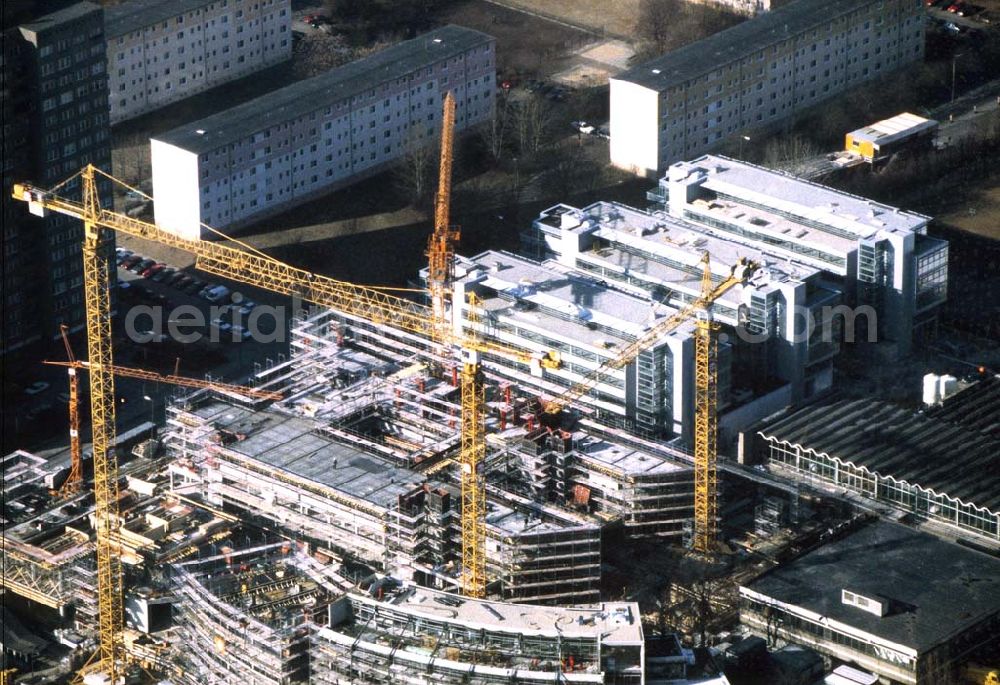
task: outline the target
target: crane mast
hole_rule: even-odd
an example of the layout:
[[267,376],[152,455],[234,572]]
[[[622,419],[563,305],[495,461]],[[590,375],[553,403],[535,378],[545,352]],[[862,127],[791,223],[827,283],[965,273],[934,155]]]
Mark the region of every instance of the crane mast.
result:
[[[482,481],[482,466],[485,456],[485,391],[474,329],[471,337],[463,341],[460,383],[461,407],[461,429],[460,454],[462,558],[461,587],[464,594],[476,598],[485,596],[485,491]],[[438,191],[435,198],[434,228],[428,245],[428,285],[436,340],[446,340],[448,336],[447,308],[452,291],[452,281],[454,274],[454,241],[459,239],[460,233],[450,227],[450,203],[455,115],[454,95],[449,90],[443,103]],[[470,294],[470,321],[474,327],[477,320],[475,294]]]
[[110,260],[102,258],[102,252],[110,245],[112,232],[99,223],[101,212],[93,166],[87,166],[81,174],[83,203],[84,239],[82,250],[88,355],[90,363],[90,389],[95,507],[97,573],[98,577],[99,645],[95,658],[101,671],[111,683],[118,683],[122,669],[122,566],[117,550],[120,523],[118,462],[112,450],[115,443],[115,423],[113,358],[109,288],[111,283]]
[[69,365],[67,369],[69,380],[69,401],[68,406],[70,430],[69,429],[71,462],[69,475],[60,488],[58,494],[63,497],[71,497],[80,491],[82,482],[82,453],[79,430],[80,426],[78,401],[79,393],[79,384],[75,358],[68,337],[68,328],[67,324],[60,324],[60,331],[64,344]]
[[460,232],[451,228],[449,224],[455,112],[455,102],[453,94],[450,90],[444,98],[441,137],[441,147],[439,171],[439,185],[435,200],[434,228],[428,244],[427,255],[429,259],[428,280],[432,311],[435,324],[441,328],[438,339],[446,339],[445,327],[447,326],[446,310],[451,290],[451,283],[454,273],[454,242],[460,238]]
[[[714,551],[718,535],[717,452],[717,356],[718,344],[716,334],[719,325],[712,320],[709,301],[696,320],[695,341],[695,411],[694,450],[695,492],[693,550],[706,554]],[[707,264],[701,281],[703,295],[712,291],[711,272]]]

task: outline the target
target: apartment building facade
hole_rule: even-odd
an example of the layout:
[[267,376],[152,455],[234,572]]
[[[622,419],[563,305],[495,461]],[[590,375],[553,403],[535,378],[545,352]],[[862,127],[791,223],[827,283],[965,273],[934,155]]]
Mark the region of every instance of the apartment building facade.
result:
[[431,144],[440,128],[443,96],[450,90],[456,98],[456,131],[461,131],[492,116],[495,91],[495,41],[491,36],[469,29],[448,25],[352,63],[151,139],[155,215],[158,225],[185,236],[199,237],[202,223],[218,228],[248,223],[383,170],[416,147]]
[[831,97],[922,58],[924,50],[923,3],[916,0],[800,0],[637,66],[610,80],[610,155],[612,164],[637,174],[654,177],[676,160],[690,159],[756,129],[773,125]]
[[[30,216],[25,205],[10,198],[12,184],[28,180],[43,187],[53,187],[90,163],[109,169],[111,156],[107,108],[107,90],[102,8],[89,2],[80,2],[46,14],[56,4],[26,3],[21,13],[8,15],[16,22],[3,30],[3,171],[2,206],[3,232],[2,334],[0,338],[0,357],[19,351],[29,355],[44,353],[44,344],[58,336],[61,322],[77,330],[84,324],[81,251],[83,224],[66,216],[50,214],[46,219]],[[80,183],[76,180],[62,187],[62,194],[79,198]],[[107,193],[107,183],[100,180],[98,188]],[[111,254],[114,240],[106,247]]]
[[292,52],[290,0],[132,0],[125,3],[108,7],[105,16],[109,89],[110,122],[115,124],[290,59]]

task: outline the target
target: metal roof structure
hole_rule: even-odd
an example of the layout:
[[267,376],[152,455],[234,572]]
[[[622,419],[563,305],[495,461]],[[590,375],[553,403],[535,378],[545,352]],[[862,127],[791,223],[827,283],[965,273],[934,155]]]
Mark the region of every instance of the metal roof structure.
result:
[[977,382],[945,400],[942,404],[927,410],[926,414],[940,420],[961,425],[990,437],[1000,442],[1000,376],[992,376]]
[[935,414],[920,414],[885,402],[863,399],[816,403],[793,413],[760,430],[758,434],[766,439],[799,447],[883,477],[905,482],[958,501],[995,512],[1000,511],[1000,441],[966,426],[950,422]]
[[909,113],[902,113],[893,117],[877,122],[847,134],[856,141],[865,141],[880,145],[885,145],[917,134],[935,129],[939,125],[936,120],[928,119]]
[[[1000,560],[894,523],[875,522],[843,538],[831,542],[788,563],[767,572],[745,586],[750,590],[787,604],[803,608],[823,618],[838,622],[877,637],[924,652],[963,631],[1000,612]],[[841,592],[845,587],[868,597],[884,597],[890,601],[890,612],[882,617],[842,602]]]
[[780,41],[786,40],[818,26],[825,26],[839,16],[857,11],[859,6],[858,0],[797,0],[778,9],[761,14],[752,19],[636,66],[612,79],[637,84],[658,92],[662,92],[696,79],[725,65],[752,55]]
[[105,10],[105,34],[108,39],[116,38],[134,31],[145,28],[208,5],[217,0],[131,0],[122,4],[109,6]]
[[318,76],[303,80],[200,120],[187,123],[152,139],[198,154],[214,150],[241,140],[255,133],[317,111],[371,90],[384,83],[415,74],[430,65],[463,53],[478,46],[494,42],[492,36],[467,28],[449,25],[387,48],[367,57],[336,68]]

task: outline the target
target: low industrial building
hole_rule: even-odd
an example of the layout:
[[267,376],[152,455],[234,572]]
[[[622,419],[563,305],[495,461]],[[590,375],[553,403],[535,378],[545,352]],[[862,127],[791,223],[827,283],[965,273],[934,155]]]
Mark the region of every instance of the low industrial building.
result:
[[864,83],[922,58],[924,50],[924,7],[912,0],[796,0],[743,23],[636,66],[610,80],[610,154],[612,165],[652,178],[676,160],[689,159],[745,135],[748,131],[777,124],[801,111],[851,89],[864,88]]
[[994,465],[1000,444],[994,428],[1000,400],[1000,381],[992,379],[958,393],[938,407],[920,413],[885,402],[863,399],[816,403],[771,422],[757,431],[760,455],[771,470],[807,482],[830,484],[906,512],[920,520],[926,520],[954,529],[955,533],[1000,543],[1000,499]]
[[770,571],[739,588],[741,622],[760,634],[779,641],[806,645],[838,661],[851,663],[878,674],[884,681],[909,685],[936,685],[957,680],[965,663],[976,660],[977,651],[993,644],[1000,631],[1000,560],[894,523],[875,522]]
[[938,122],[908,113],[903,113],[889,119],[883,120],[846,134],[845,139],[845,150],[859,155],[866,161],[873,163],[887,160],[893,155],[905,149],[913,150],[923,148],[929,150],[938,127]]
[[110,124],[116,124],[225,83],[251,74],[292,58],[291,0],[130,0],[105,8]]
[[495,40],[484,33],[456,26],[446,26],[390,47],[372,55],[157,136],[151,142],[155,218],[158,226],[186,237],[201,238],[203,224],[221,229],[255,221],[383,170],[413,150],[431,144],[440,130],[443,97],[450,91],[456,99],[455,131],[462,131],[492,116],[495,91]]

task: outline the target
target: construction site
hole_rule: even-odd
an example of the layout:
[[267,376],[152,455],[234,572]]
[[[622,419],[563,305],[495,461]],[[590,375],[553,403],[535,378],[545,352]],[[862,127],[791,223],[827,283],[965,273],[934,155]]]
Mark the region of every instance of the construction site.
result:
[[[13,195],[37,214],[57,213],[83,220],[88,361],[77,361],[66,339],[71,394],[69,467],[59,469],[27,451],[4,457],[4,592],[39,610],[61,646],[62,664],[47,682],[64,682],[74,672],[88,685],[151,680],[196,684],[390,683],[582,683],[635,684],[726,683],[724,650],[708,650],[707,634],[731,630],[739,623],[737,588],[785,559],[853,532],[863,519],[850,503],[832,503],[760,470],[718,460],[719,398],[731,384],[711,310],[716,299],[740,300],[761,267],[743,254],[719,264],[702,252],[683,267],[689,295],[651,311],[639,296],[588,281],[557,266],[499,253],[457,260],[449,211],[454,102],[445,98],[440,177],[423,295],[409,299],[296,269],[246,245],[184,237],[101,207],[93,166],[74,176],[79,193],[16,184]],[[245,371],[242,385],[153,374],[114,365],[108,287],[112,270],[102,249],[115,231],[192,253],[198,270],[310,303],[291,318],[288,357]],[[177,385],[162,422],[116,434],[114,381],[117,375]],[[92,444],[80,445],[77,374],[89,373]],[[4,643],[35,650],[34,641],[5,627]],[[673,372],[689,379],[674,398],[668,378]],[[33,671],[40,651],[15,659]]]

